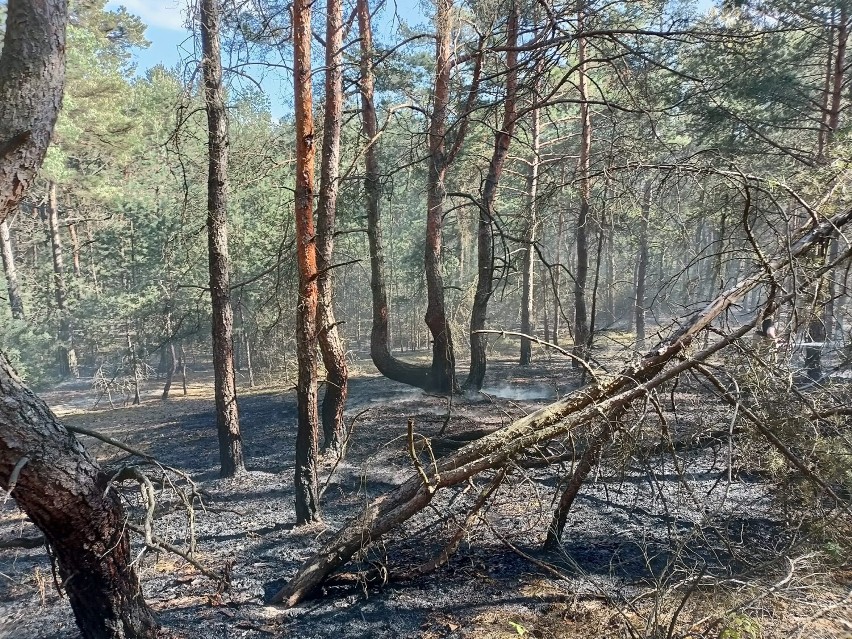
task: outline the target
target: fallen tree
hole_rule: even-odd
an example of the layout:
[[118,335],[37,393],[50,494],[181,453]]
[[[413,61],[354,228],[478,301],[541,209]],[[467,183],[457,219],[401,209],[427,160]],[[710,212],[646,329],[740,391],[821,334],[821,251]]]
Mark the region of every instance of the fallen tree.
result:
[[[636,363],[611,376],[598,375],[596,379],[559,400],[488,435],[435,462],[430,476],[417,472],[396,489],[372,501],[361,514],[348,522],[315,554],[304,563],[283,589],[271,599],[290,608],[303,600],[336,569],[348,561],[353,555],[398,526],[428,505],[439,490],[456,485],[483,471],[502,467],[521,451],[564,435],[603,418],[606,424],[593,435],[589,449],[611,436],[614,421],[636,400],[644,397],[654,388],[699,364],[752,330],[761,318],[761,314],[698,353],[687,355],[686,350],[715,320],[759,286],[781,280],[813,246],[829,237],[852,219],[852,208],[819,222],[814,218],[779,246],[773,258],[762,259],[750,274],[719,295]],[[799,278],[798,290],[836,264],[848,259],[852,253],[850,248],[833,262],[807,277]],[[580,464],[567,489],[577,491],[588,470]],[[574,496],[563,494],[556,518],[569,506]],[[798,291],[772,301],[776,304],[790,302]]]

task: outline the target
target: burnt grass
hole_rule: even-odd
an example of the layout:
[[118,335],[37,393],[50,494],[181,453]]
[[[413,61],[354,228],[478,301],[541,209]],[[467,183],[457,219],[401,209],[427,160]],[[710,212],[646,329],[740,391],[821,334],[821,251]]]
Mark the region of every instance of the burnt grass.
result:
[[[540,637],[665,636],[673,613],[683,601],[672,637],[682,636],[697,622],[694,636],[718,636],[732,609],[785,577],[803,533],[779,502],[777,484],[763,473],[751,472],[725,437],[690,446],[697,435],[729,427],[731,412],[687,384],[678,388],[676,410],[663,406],[667,430],[678,447],[660,445],[660,421],[651,406],[636,406],[624,434],[607,448],[570,512],[561,551],[547,554],[541,549],[562,481],[585,445],[583,432],[548,449],[566,458],[556,466],[536,467],[534,453],[522,459],[468,531],[457,553],[442,568],[418,578],[397,578],[439,553],[493,474],[437,494],[433,504],[346,567],[348,573],[391,574],[390,582],[364,581],[325,586],[316,597],[289,611],[265,603],[324,541],[371,499],[393,489],[415,471],[407,450],[406,423],[413,418],[417,437],[435,437],[445,423],[450,440],[472,430],[502,426],[578,386],[578,374],[562,360],[544,358],[529,368],[502,361],[490,364],[484,395],[441,399],[382,378],[364,361],[356,362],[346,420],[354,424],[345,460],[335,466],[324,460],[321,469],[323,524],[295,529],[292,485],[296,414],[293,390],[243,388],[239,403],[248,473],[236,479],[219,480],[217,441],[208,370],[192,372],[189,397],[173,387],[172,399],[160,401],[160,381],[148,381],[142,406],[89,410],[97,395],[86,381],[63,385],[44,396],[69,425],[86,427],[123,442],[193,476],[207,508],[194,507],[198,562],[230,577],[225,589],[177,556],[164,552],[141,553],[137,563],[146,598],[162,622],[162,637],[509,637],[527,634]],[[0,637],[62,638],[79,636],[67,600],[57,592],[45,547],[0,549]],[[798,586],[795,597],[763,596],[735,613],[757,621],[765,637],[781,636],[848,591],[848,583],[801,581],[798,571],[783,587]],[[159,489],[154,534],[173,545],[187,548],[188,515],[169,485]],[[8,498],[0,511],[0,542],[39,534]],[[82,436],[89,449],[110,472],[139,460],[102,442]],[[850,610],[840,606],[809,627],[807,636],[839,636]],[[138,488],[126,483],[121,490],[131,517],[142,517]],[[153,480],[162,476],[154,467],[141,465]]]

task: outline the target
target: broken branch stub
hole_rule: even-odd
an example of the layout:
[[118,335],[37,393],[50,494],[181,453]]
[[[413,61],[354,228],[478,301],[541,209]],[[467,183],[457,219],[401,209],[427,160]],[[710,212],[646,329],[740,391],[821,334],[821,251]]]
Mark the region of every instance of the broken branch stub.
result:
[[753,269],[752,273],[721,293],[702,310],[696,313],[667,339],[645,354],[637,364],[628,367],[610,378],[593,382],[576,390],[563,398],[465,446],[452,455],[438,460],[433,481],[428,486],[417,472],[394,490],[373,500],[362,513],[348,522],[315,554],[302,565],[286,586],[273,596],[271,603],[293,607],[307,597],[334,570],[348,561],[354,554],[396,527],[427,506],[440,490],[455,485],[484,470],[499,468],[520,451],[540,443],[563,435],[600,417],[607,417],[644,395],[647,391],[697,364],[754,328],[754,320],[702,351],[664,372],[665,367],[691,345],[692,341],[718,317],[767,279],[767,266],[776,277],[791,268],[794,260],[803,255],[815,244],[852,220],[852,208],[816,225],[810,223],[797,231],[789,242],[779,246],[773,258]]

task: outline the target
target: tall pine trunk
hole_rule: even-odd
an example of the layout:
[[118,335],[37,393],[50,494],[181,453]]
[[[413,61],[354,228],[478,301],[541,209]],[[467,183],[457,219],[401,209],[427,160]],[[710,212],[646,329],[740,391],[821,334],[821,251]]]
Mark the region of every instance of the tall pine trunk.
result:
[[486,358],[487,336],[477,331],[485,330],[488,304],[493,291],[494,269],[493,242],[493,223],[496,196],[505,161],[508,153],[517,117],[516,108],[517,78],[517,51],[518,15],[515,0],[509,0],[511,4],[507,25],[506,87],[502,128],[495,134],[494,148],[483,188],[483,194],[479,209],[477,241],[477,283],[470,323],[471,360],[469,373],[464,385],[466,389],[479,391],[482,387],[486,371]]
[[427,178],[427,211],[424,259],[427,290],[427,306],[425,320],[432,337],[432,360],[429,384],[429,390],[442,393],[451,393],[456,390],[455,357],[450,326],[447,319],[442,270],[442,233],[444,209],[444,202],[446,195],[445,182],[448,166],[447,151],[445,145],[450,94],[452,0],[437,0],[436,25],[436,75],[433,96],[433,106],[428,134],[429,152]]
[[[532,113],[531,138],[532,145],[530,163],[526,182],[527,196],[527,216],[523,250],[521,316],[521,332],[526,335],[532,335],[533,331],[532,323],[533,309],[534,275],[534,244],[536,240],[537,220],[537,206],[536,202],[538,189],[539,159],[540,134],[539,127],[539,109],[534,109]],[[523,337],[520,343],[520,355],[519,364],[528,366],[532,360],[532,343],[530,339]]]
[[67,290],[65,278],[63,251],[59,225],[56,183],[50,182],[48,188],[48,203],[47,210],[48,226],[50,238],[54,280],[54,295],[59,322],[58,339],[59,344],[58,353],[58,362],[60,375],[64,377],[76,372],[76,357],[72,341],[71,322],[67,302]]
[[318,435],[316,346],[317,348],[317,306],[318,302],[316,245],[313,217],[314,175],[314,133],[312,107],[311,60],[311,0],[296,0],[293,6],[294,78],[296,137],[296,165],[295,216],[299,288],[296,335],[298,367],[297,395],[298,409],[298,426],[296,444],[295,493],[296,524],[318,521],[320,517],[317,477]]
[[[587,41],[585,37],[578,37],[578,85],[580,105],[581,135],[578,168],[580,184],[580,202],[576,230],[576,267],[574,281],[575,322],[574,329],[574,355],[585,359],[587,347],[590,338],[587,305],[587,282],[589,266],[588,247],[588,229],[591,194],[590,159],[592,135],[590,109],[588,100],[587,59]],[[583,31],[585,13],[585,0],[578,0],[578,30]],[[579,364],[576,359],[571,361],[574,368],[578,368]]]
[[202,65],[204,80],[204,93],[207,115],[209,152],[207,218],[210,288],[212,307],[212,332],[215,398],[220,458],[220,477],[233,477],[245,470],[236,393],[233,338],[233,314],[230,295],[230,266],[227,228],[228,148],[229,144],[220,52],[221,0],[201,0],[201,17]]
[[646,332],[645,327],[646,281],[649,258],[648,243],[648,229],[652,190],[651,180],[647,180],[644,187],[643,198],[641,206],[641,219],[639,223],[638,252],[637,258],[636,275],[635,300],[634,305],[636,342],[636,349],[641,351],[645,349]]
[[364,152],[364,180],[365,202],[370,259],[370,284],[372,300],[372,324],[370,340],[370,352],[373,363],[382,374],[390,379],[425,389],[429,388],[430,368],[411,364],[393,357],[389,344],[389,309],[387,297],[384,250],[381,222],[381,189],[377,148],[378,130],[374,99],[373,46],[371,21],[368,0],[357,0],[357,13],[360,36],[360,82],[362,123],[366,146]]
[[2,249],[2,259],[4,272],[7,283],[8,298],[10,306],[11,314],[14,319],[23,319],[25,315],[23,302],[18,281],[14,254],[8,221],[4,219],[0,224],[0,249]]
[[326,35],[325,110],[324,115],[320,189],[317,211],[317,238],[318,338],[326,373],[326,384],[322,407],[322,420],[324,437],[323,448],[326,452],[339,453],[342,447],[344,432],[343,416],[348,389],[348,372],[343,343],[334,314],[332,286],[332,261],[337,200],[339,189],[340,139],[343,103],[342,88],[342,69],[343,21],[341,0],[329,0],[327,6]]

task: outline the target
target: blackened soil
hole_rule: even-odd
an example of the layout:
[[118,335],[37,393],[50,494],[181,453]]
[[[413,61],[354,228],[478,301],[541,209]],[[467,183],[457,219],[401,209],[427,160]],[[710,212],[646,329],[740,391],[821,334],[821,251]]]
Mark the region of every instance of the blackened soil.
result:
[[[412,580],[327,587],[317,597],[290,611],[265,602],[327,538],[372,499],[396,487],[414,471],[407,452],[406,425],[410,417],[419,436],[434,437],[447,422],[447,434],[500,427],[577,386],[576,374],[562,362],[544,362],[528,369],[506,363],[491,365],[485,394],[446,400],[388,381],[361,363],[362,373],[352,380],[347,416],[353,430],[345,462],[325,462],[321,474],[323,525],[294,529],[292,478],[296,419],[293,391],[243,392],[239,405],[249,473],[236,479],[219,480],[215,421],[208,383],[201,381],[191,397],[159,401],[153,382],[142,406],[66,414],[65,422],[97,430],[189,473],[197,483],[208,509],[194,510],[198,562],[230,575],[230,588],[224,592],[181,558],[165,553],[145,553],[138,562],[146,598],[158,614],[165,637],[197,638],[222,637],[511,637],[529,633],[539,637],[626,636],[628,625],[650,637],[659,620],[652,613],[659,608],[668,616],[683,598],[684,584],[698,584],[674,627],[682,633],[711,610],[726,610],[742,582],[771,583],[784,574],[797,531],[783,522],[769,481],[729,479],[730,453],[727,440],[677,453],[659,452],[659,425],[638,412],[630,431],[606,449],[569,515],[564,542],[558,553],[540,550],[562,482],[573,466],[572,458],[543,469],[520,463],[468,531],[455,557],[434,573]],[[79,636],[66,599],[57,594],[45,548],[0,550],[0,637],[60,639]],[[376,544],[349,567],[403,573],[438,554],[492,475],[486,472],[469,483],[438,494],[431,507]],[[668,429],[676,440],[724,427],[731,415],[684,387],[677,415],[668,415]],[[188,518],[175,491],[167,485],[160,491],[154,534],[176,546],[187,548]],[[9,499],[0,509],[0,541],[39,534]],[[747,613],[761,620],[765,636],[775,636],[811,610],[778,616],[773,607]],[[111,470],[135,461],[124,452],[84,436],[89,449]],[[81,387],[48,393],[48,401],[63,408],[93,404],[94,393]],[[552,451],[582,453],[586,433],[579,432],[569,440],[553,443]],[[138,493],[131,484],[122,489],[131,517],[142,516]],[[727,584],[724,598],[710,585]],[[153,480],[161,473],[145,466]]]

